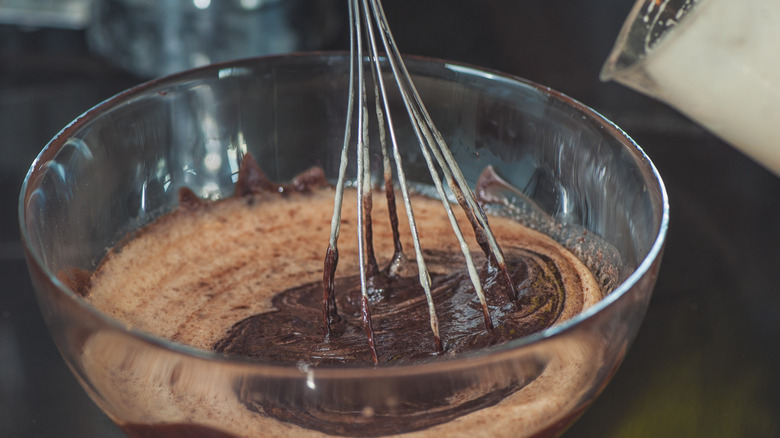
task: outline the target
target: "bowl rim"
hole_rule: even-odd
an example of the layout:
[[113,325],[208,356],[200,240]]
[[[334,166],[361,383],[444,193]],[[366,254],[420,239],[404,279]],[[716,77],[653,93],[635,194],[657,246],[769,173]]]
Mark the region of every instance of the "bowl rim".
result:
[[217,362],[222,366],[248,367],[255,373],[262,369],[266,374],[297,376],[314,373],[319,377],[342,378],[376,377],[378,371],[384,376],[413,375],[467,368],[485,362],[495,362],[516,354],[518,349],[527,348],[558,337],[600,313],[627,294],[649,270],[662,254],[669,226],[669,199],[664,183],[655,165],[636,142],[618,126],[598,112],[566,94],[527,79],[495,70],[431,57],[403,55],[405,59],[414,63],[439,66],[445,69],[488,80],[505,82],[529,87],[578,111],[591,122],[595,122],[624,145],[650,173],[661,198],[661,218],[654,240],[647,254],[629,276],[610,293],[586,310],[565,321],[538,332],[500,344],[436,361],[412,364],[347,367],[316,367],[269,364],[199,349],[125,325],[94,307],[61,282],[45,265],[40,254],[32,248],[26,225],[26,201],[31,193],[31,183],[47,162],[65,145],[71,134],[104,111],[131,101],[136,96],[160,86],[181,83],[189,78],[204,78],[211,74],[219,75],[224,69],[304,58],[338,59],[348,57],[348,52],[332,51],[316,51],[263,56],[233,60],[182,71],[143,82],[118,93],[94,105],[61,129],[44,147],[33,161],[24,178],[18,202],[18,217],[22,244],[28,263],[32,263],[62,295],[109,327],[153,347],[187,356],[192,359]]

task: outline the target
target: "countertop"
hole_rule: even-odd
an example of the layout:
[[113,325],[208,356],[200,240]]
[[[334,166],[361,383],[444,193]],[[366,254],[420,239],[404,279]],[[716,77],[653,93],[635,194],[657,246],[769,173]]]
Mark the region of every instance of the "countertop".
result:
[[[488,0],[467,2],[396,0],[385,3],[401,49],[406,53],[444,58],[491,68],[537,81],[574,97],[607,116],[631,135],[655,162],[666,184],[671,202],[671,225],[660,275],[646,318],[621,368],[599,398],[564,436],[569,437],[771,437],[780,436],[780,255],[780,179],[668,107],[614,83],[600,83],[597,75],[631,6],[630,1]],[[120,70],[89,51],[82,31],[0,25],[0,246],[0,418],[0,437],[122,437],[121,433],[88,398],[58,354],[38,310],[22,254],[17,221],[18,194],[25,172],[38,152],[64,125],[98,102],[145,79]],[[324,49],[346,49],[343,36]]]

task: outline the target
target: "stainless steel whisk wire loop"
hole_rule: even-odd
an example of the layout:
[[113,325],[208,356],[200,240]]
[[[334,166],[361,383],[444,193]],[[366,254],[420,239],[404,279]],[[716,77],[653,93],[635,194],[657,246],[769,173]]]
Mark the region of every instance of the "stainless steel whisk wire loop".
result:
[[[396,137],[375,31],[378,31],[388,63],[435,187],[465,259],[470,280],[482,307],[486,329],[491,330],[493,326],[480,278],[469,248],[453,211],[439,173],[443,175],[448,187],[463,210],[475,233],[477,241],[489,262],[494,262],[507,283],[511,298],[515,298],[514,288],[501,250],[489,226],[487,218],[477,202],[456,161],[426,109],[415,87],[393,38],[380,0],[348,0],[350,23],[350,71],[347,116],[329,240],[323,277],[323,311],[326,336],[331,336],[331,324],[338,322],[333,281],[338,260],[337,244],[350,147],[352,143],[353,118],[357,117],[356,125],[359,132],[356,139],[357,230],[363,324],[374,363],[378,365],[378,357],[373,335],[368,295],[368,277],[378,272],[373,249],[371,225],[372,194],[369,155],[369,130],[365,70],[369,69],[373,82],[376,118],[382,155],[385,186],[393,230],[395,252],[391,266],[404,258],[395,213],[392,167],[386,145],[388,134],[392,147],[392,155],[413,242],[420,284],[426,296],[431,327],[437,352],[443,351],[431,289],[431,279],[425,262],[411,203],[411,198]],[[368,49],[369,68],[365,66],[364,44]]]

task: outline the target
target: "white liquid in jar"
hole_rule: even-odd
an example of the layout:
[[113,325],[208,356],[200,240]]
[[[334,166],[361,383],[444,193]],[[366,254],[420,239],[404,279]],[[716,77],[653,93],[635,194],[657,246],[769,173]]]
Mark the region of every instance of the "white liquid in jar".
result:
[[780,123],[780,0],[700,0],[689,16],[658,44],[646,61],[645,69],[657,87],[655,96],[681,111],[780,176],[780,136],[776,133]]

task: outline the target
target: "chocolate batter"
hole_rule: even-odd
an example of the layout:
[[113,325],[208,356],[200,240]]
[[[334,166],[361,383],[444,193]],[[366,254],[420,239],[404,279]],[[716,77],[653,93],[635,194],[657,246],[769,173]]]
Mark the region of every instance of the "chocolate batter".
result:
[[[252,159],[244,159],[235,196],[215,202],[201,200],[189,188],[180,190],[180,207],[149,226],[111,252],[87,281],[82,272],[71,275],[90,302],[102,311],[131,326],[192,346],[273,364],[325,367],[357,367],[374,366],[362,324],[360,283],[358,278],[354,191],[346,193],[334,291],[338,316],[328,335],[323,325],[322,292],[323,249],[326,243],[334,193],[318,169],[309,170],[285,186],[267,180]],[[503,250],[516,295],[508,292],[505,276],[481,254],[478,243],[472,249],[486,295],[493,329],[486,329],[482,309],[469,280],[463,259],[440,201],[415,194],[413,201],[425,256],[432,278],[432,290],[440,325],[442,352],[435,348],[425,297],[419,284],[414,261],[394,261],[394,269],[379,270],[369,277],[369,295],[379,367],[433,361],[478,350],[539,331],[572,317],[599,300],[603,292],[587,268],[555,241],[508,218],[492,217],[491,226]],[[355,414],[341,403],[301,411],[295,401],[258,399],[260,382],[244,381],[235,389],[239,402],[249,411],[330,434],[378,436],[429,428],[498,403],[539,376],[541,368],[499,389],[451,388],[446,395],[433,388],[408,388],[420,392],[416,406],[398,407],[392,415],[374,416],[369,429],[355,421]],[[384,267],[393,259],[393,241],[386,213],[378,202],[373,216],[376,257]],[[125,425],[136,436],[157,436],[154,427]],[[160,425],[170,432],[179,430],[177,425]],[[462,229],[468,230],[468,219],[461,215]],[[401,229],[400,236],[409,236],[408,229]]]
[[[485,265],[481,274],[495,327],[491,330],[485,330],[480,302],[475,295],[465,267],[446,274],[432,274],[432,293],[440,322],[440,331],[444,344],[444,355],[448,356],[497,344],[547,328],[560,318],[566,296],[566,287],[579,288],[579,284],[564,284],[555,262],[544,254],[509,246],[505,251],[512,278],[521,287],[517,301],[508,300],[505,284],[499,280],[499,272]],[[337,303],[341,318],[328,337],[323,336],[319,295],[322,283],[315,282],[288,289],[273,296],[272,305],[277,310],[252,316],[236,324],[214,347],[215,351],[249,357],[269,363],[288,364],[303,361],[312,366],[332,365],[371,366],[372,362],[362,325],[360,304],[361,294],[359,276],[350,276],[336,279]],[[399,364],[429,360],[438,356],[430,330],[427,303],[417,277],[392,277],[380,273],[370,278],[369,298],[380,364]],[[444,251],[428,250],[425,254],[426,259],[445,265],[463,265],[462,255]]]

